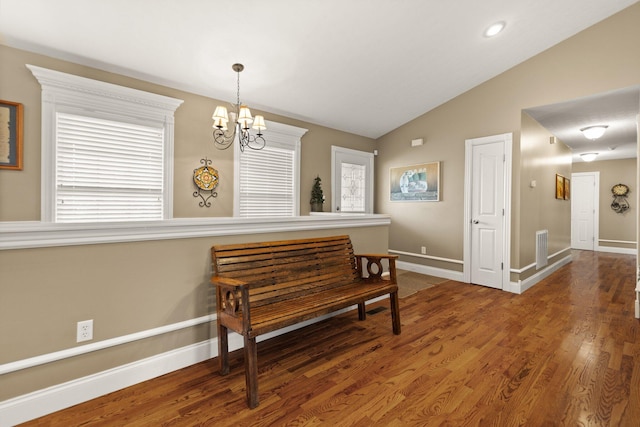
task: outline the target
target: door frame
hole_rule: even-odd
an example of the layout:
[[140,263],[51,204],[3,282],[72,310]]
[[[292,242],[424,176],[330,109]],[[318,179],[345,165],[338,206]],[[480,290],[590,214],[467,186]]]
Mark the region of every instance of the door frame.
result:
[[[599,251],[599,210],[600,212],[599,203],[600,179],[600,171],[592,171],[590,172],[575,172],[571,174],[572,186],[573,189],[574,177],[577,176],[594,176],[593,208],[594,212],[593,213],[593,251]],[[573,244],[574,218],[573,205],[576,195],[576,193],[572,190],[571,199],[571,241],[570,245],[573,249]]]
[[463,281],[467,283],[471,283],[471,235],[472,231],[471,222],[471,199],[473,186],[472,179],[472,162],[473,158],[472,153],[474,146],[484,144],[502,142],[504,150],[504,211],[502,253],[503,264],[502,275],[502,289],[508,291],[517,293],[517,290],[512,287],[510,280],[510,258],[511,236],[511,200],[512,178],[512,147],[513,133],[502,134],[465,140],[465,167],[463,228],[464,232],[463,253]]

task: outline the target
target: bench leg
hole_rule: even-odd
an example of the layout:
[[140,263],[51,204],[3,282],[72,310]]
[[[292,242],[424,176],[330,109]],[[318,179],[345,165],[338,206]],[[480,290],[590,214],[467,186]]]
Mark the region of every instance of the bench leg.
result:
[[257,356],[257,346],[255,338],[249,338],[245,336],[244,341],[245,371],[247,404],[252,409],[259,405],[258,390],[258,379]]
[[229,372],[228,341],[228,331],[227,327],[223,326],[218,322],[218,354],[220,374],[223,375],[227,375]]
[[358,317],[360,321],[362,321],[366,320],[366,315],[365,304],[363,303],[359,303],[358,306]]
[[399,307],[399,300],[397,291],[390,294],[390,305],[392,318],[393,332],[394,334],[399,335],[401,332],[401,325]]

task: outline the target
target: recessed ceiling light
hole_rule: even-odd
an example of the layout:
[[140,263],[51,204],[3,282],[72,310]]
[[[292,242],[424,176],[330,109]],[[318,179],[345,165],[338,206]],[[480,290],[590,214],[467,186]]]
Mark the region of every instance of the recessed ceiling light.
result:
[[502,31],[505,28],[506,24],[504,21],[500,21],[495,23],[490,26],[485,30],[484,35],[486,37],[492,37],[496,35]]

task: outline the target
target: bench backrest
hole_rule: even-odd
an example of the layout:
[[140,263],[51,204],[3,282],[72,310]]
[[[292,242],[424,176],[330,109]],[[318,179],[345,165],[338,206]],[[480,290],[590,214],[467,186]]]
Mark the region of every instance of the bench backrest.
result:
[[211,248],[214,275],[229,277],[250,283],[249,296],[252,306],[267,304],[273,299],[284,300],[351,283],[359,279],[352,245],[349,236],[340,236],[243,244],[217,245]]

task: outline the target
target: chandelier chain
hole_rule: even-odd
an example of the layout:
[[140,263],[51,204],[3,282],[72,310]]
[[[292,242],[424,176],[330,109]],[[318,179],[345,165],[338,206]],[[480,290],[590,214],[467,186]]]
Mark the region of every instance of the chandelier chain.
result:
[[237,107],[239,110],[240,102],[240,81],[239,83],[240,75],[240,71],[238,71],[237,74]]

